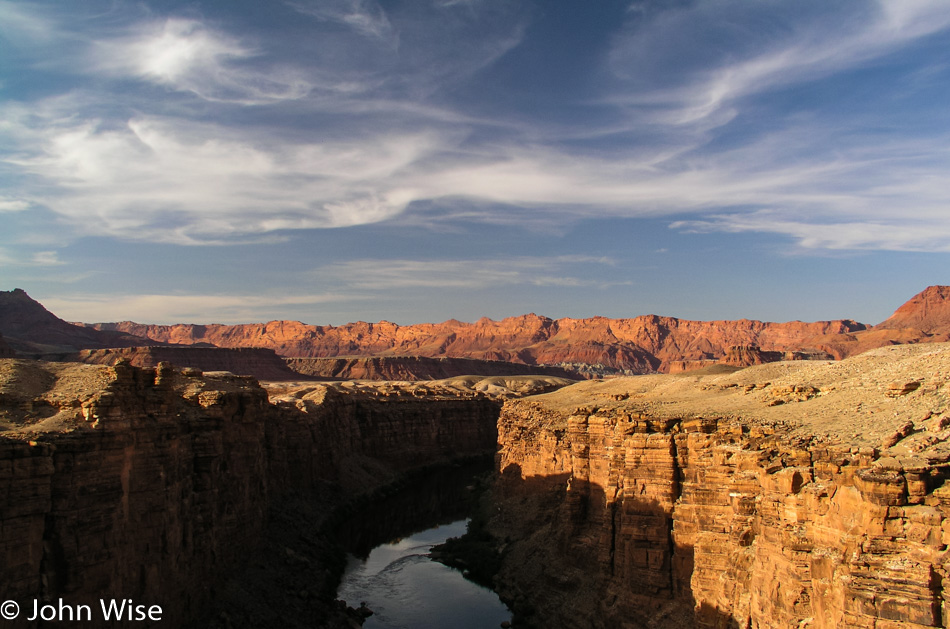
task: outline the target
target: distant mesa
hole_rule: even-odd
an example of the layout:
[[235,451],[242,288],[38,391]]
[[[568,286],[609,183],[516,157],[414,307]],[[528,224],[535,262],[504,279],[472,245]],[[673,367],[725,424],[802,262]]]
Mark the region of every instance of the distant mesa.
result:
[[[0,329],[8,346],[22,355],[64,358],[79,351],[125,347],[152,347],[135,360],[152,360],[159,346],[175,347],[177,362],[187,362],[184,352],[205,348],[264,348],[288,360],[287,366],[313,378],[426,379],[454,376],[459,369],[487,370],[485,375],[522,374],[551,375],[558,369],[577,377],[679,372],[722,365],[740,367],[778,360],[842,359],[882,345],[950,341],[950,286],[931,286],[905,303],[887,320],[873,327],[848,319],[830,321],[773,323],[752,320],[696,321],[652,315],[621,319],[600,317],[552,319],[532,313],[495,321],[484,317],[472,324],[452,320],[403,326],[385,321],[377,323],[358,322],[337,326],[321,326],[289,321],[234,325],[212,324],[149,325],[132,322],[70,324],[55,316],[21,290],[0,293]],[[243,362],[219,352],[215,361],[230,361],[267,379],[278,370],[272,358],[264,368],[263,356]],[[209,360],[215,352],[206,351],[198,362]],[[455,364],[451,360],[479,361]]]

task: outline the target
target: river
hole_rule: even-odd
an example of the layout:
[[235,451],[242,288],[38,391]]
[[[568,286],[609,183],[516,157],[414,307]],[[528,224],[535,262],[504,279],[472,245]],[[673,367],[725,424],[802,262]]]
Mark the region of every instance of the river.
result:
[[505,621],[511,621],[511,613],[494,592],[465,578],[461,572],[430,559],[428,554],[433,546],[465,533],[467,520],[475,508],[477,478],[491,468],[485,462],[433,471],[409,483],[401,490],[371,503],[352,515],[341,527],[340,536],[350,551],[347,567],[336,595],[354,609],[364,602],[373,613],[362,626],[366,629],[496,629]]

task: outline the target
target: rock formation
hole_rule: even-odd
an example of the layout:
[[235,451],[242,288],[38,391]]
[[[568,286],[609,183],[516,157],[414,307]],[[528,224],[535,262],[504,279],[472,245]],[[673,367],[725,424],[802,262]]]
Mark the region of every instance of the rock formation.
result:
[[931,286],[926,289],[901,306],[891,317],[874,327],[875,330],[892,329],[908,329],[915,330],[922,335],[937,336],[944,340],[950,332],[950,286]]
[[259,380],[280,381],[309,379],[307,376],[293,370],[271,349],[259,348],[229,348],[182,346],[150,346],[87,350],[82,350],[78,354],[67,356],[68,360],[89,364],[113,365],[120,361],[125,361],[136,367],[156,368],[161,362],[170,362],[179,367],[196,369],[204,371],[225,371],[240,375],[251,376]]
[[297,322],[276,321],[264,324],[242,325],[194,325],[150,326],[131,323],[96,324],[96,329],[122,332],[168,343],[207,343],[224,347],[256,346],[269,347],[285,357],[385,356],[458,357],[536,365],[567,366],[578,364],[596,367],[600,373],[648,373],[667,370],[671,361],[719,360],[731,345],[757,345],[764,348],[797,349],[807,347],[808,339],[840,336],[863,330],[867,327],[854,321],[769,323],[748,320],[701,322],[649,315],[628,319],[609,319],[602,317],[554,320],[532,314],[495,321],[484,318],[474,323],[449,322],[401,326],[389,322],[348,324],[344,326],[310,326]]
[[[258,554],[280,504],[308,505],[306,527],[317,531],[349,498],[372,491],[410,471],[496,450],[498,477],[490,495],[488,528],[503,551],[497,586],[528,626],[575,628],[640,627],[729,627],[915,629],[946,626],[950,571],[950,361],[950,344],[921,344],[881,348],[846,360],[767,363],[719,375],[657,375],[582,382],[539,396],[498,403],[452,385],[368,383],[272,383],[265,389],[249,378],[158,365],[153,369],[0,359],[0,586],[8,599],[26,603],[37,598],[83,604],[113,595],[163,607],[162,624],[206,627],[209,612],[255,596],[253,588],[228,585],[263,561],[276,560],[279,569],[258,585],[268,596],[294,587],[271,626],[311,626],[335,613],[328,603],[313,612],[331,578],[327,568],[278,543],[267,555]],[[218,626],[265,626],[260,619],[231,607]],[[279,581],[295,565],[320,587]]]
[[[209,324],[147,325],[129,322],[71,325],[54,317],[20,290],[0,294],[0,328],[13,347],[36,355],[62,353],[76,349],[167,344],[270,348],[283,357],[305,358],[354,357],[404,357],[462,358],[540,366],[555,366],[585,377],[605,375],[689,371],[722,362],[739,364],[781,356],[786,359],[844,358],[876,347],[901,343],[950,341],[950,287],[932,286],[907,302],[889,320],[872,327],[850,320],[775,323],[747,320],[725,321],[693,321],[649,315],[626,319],[588,318],[555,320],[532,314],[495,321],[485,318],[471,324],[452,320],[441,323],[403,326],[384,321],[377,323],[358,322],[336,327],[312,325],[291,321],[236,325]],[[731,347],[759,347],[757,357],[727,357]],[[365,366],[367,374],[385,368]],[[349,369],[365,369],[358,362]]]
[[591,318],[555,320],[532,314],[495,321],[485,318],[471,324],[452,320],[441,323],[403,326],[388,322],[371,323],[359,322],[336,327],[308,325],[292,321],[274,321],[263,324],[233,325],[143,325],[130,322],[95,324],[97,330],[121,332],[167,343],[207,343],[223,347],[266,346],[287,357],[390,356],[454,357],[538,365],[554,365],[585,375],[675,372],[701,368],[721,361],[732,346],[757,346],[761,352],[759,359],[796,353],[795,358],[846,357],[877,347],[899,343],[936,342],[950,339],[950,287],[933,286],[909,301],[885,322],[873,328],[851,320],[773,323],[749,320],[723,321],[695,321],[649,315],[626,319]]
[[285,359],[288,366],[295,372],[322,378],[350,380],[355,379],[382,380],[435,380],[467,375],[486,376],[541,375],[570,378],[571,374],[565,369],[499,361],[492,361],[458,358],[432,358],[416,356],[394,356],[388,357],[294,358]]
[[80,349],[150,345],[161,344],[121,332],[106,332],[78,325],[70,324],[51,313],[20,289],[9,291],[0,291],[0,331],[4,336],[8,345],[24,356],[35,356],[70,353]]
[[950,493],[944,483],[950,471],[950,345],[887,347],[836,363],[776,363],[716,376],[652,376],[578,384],[544,397],[506,402],[499,423],[499,480],[493,493],[491,529],[505,545],[499,589],[533,626],[574,628],[639,627],[830,627],[900,628],[945,627],[950,593],[944,586],[950,572],[946,550],[950,541]]

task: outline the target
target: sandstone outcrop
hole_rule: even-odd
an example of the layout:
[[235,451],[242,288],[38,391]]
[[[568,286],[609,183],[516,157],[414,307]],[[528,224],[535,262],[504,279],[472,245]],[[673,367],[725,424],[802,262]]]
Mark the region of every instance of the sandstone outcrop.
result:
[[544,397],[505,402],[499,422],[499,480],[493,492],[491,529],[503,546],[503,567],[497,579],[500,591],[532,626],[573,628],[640,627],[829,627],[900,628],[945,627],[950,601],[948,550],[950,543],[950,494],[945,484],[950,468],[950,345],[888,347],[836,363],[777,362],[718,376],[653,376],[576,384]]
[[127,333],[167,343],[207,343],[224,347],[256,346],[269,347],[284,357],[393,356],[454,357],[537,365],[560,366],[570,369],[574,365],[599,366],[599,373],[641,374],[668,370],[671,361],[719,360],[731,345],[757,345],[764,348],[801,349],[813,337],[837,336],[863,330],[867,327],[853,321],[769,323],[748,320],[699,322],[650,315],[627,319],[592,318],[555,320],[532,314],[495,321],[484,318],[474,323],[450,322],[401,326],[389,322],[348,324],[344,326],[309,326],[299,322],[276,321],[264,324],[242,325],[190,325],[154,326],[131,323],[96,324],[97,329]]
[[499,361],[490,361],[460,358],[408,356],[388,357],[293,358],[285,359],[287,365],[295,372],[322,378],[348,380],[360,379],[377,380],[436,380],[466,375],[489,376],[543,375],[570,379],[571,374],[565,369]]
[[403,399],[408,397],[430,399],[457,398],[472,398],[507,399],[544,394],[574,383],[577,380],[551,376],[478,376],[466,375],[434,380],[379,381],[373,380],[339,381],[328,381],[318,384],[311,382],[266,382],[262,384],[269,393],[272,400],[300,404],[299,400],[328,389],[349,394],[358,394],[365,397],[378,399],[385,398]]
[[[452,320],[437,324],[401,326],[389,322],[369,323],[361,322],[338,326],[313,326],[291,321],[273,321],[265,324],[153,326],[126,322],[94,325],[97,329],[126,333],[169,343],[208,343],[226,347],[249,346],[270,347],[284,357],[391,356],[453,357],[560,366],[580,375],[636,374],[693,370],[723,361],[731,347],[759,347],[759,359],[781,355],[785,359],[843,358],[877,347],[899,343],[938,342],[950,339],[950,287],[929,287],[898,310],[892,318],[874,328],[851,320],[773,323],[750,320],[722,321],[695,321],[649,315],[626,319],[591,318],[555,320],[532,314],[495,321],[485,318],[471,324]],[[739,361],[746,364],[748,356]]]
[[[161,623],[121,623],[117,626],[204,626],[230,578],[239,575],[262,542],[275,506],[292,499],[303,501],[314,519],[307,523],[315,531],[330,512],[347,500],[393,481],[408,471],[494,452],[498,404],[480,397],[419,400],[407,395],[380,399],[321,386],[290,401],[270,403],[266,391],[250,378],[177,369],[164,363],[153,369],[139,369],[122,362],[112,367],[2,359],[0,363],[0,585],[5,599],[17,601],[25,611],[34,599],[97,607],[103,596],[162,606]],[[240,610],[229,608],[221,626],[318,626],[320,618],[305,610],[314,584],[330,578],[324,565],[309,569],[311,581],[299,583],[286,605],[272,601],[264,623],[240,617]],[[279,545],[284,563],[306,561]],[[27,627],[23,616],[10,627]]]
[[950,286],[931,286],[915,296],[903,305],[888,319],[874,327],[875,330],[894,329],[907,329],[916,330],[925,335],[945,337],[950,333]]

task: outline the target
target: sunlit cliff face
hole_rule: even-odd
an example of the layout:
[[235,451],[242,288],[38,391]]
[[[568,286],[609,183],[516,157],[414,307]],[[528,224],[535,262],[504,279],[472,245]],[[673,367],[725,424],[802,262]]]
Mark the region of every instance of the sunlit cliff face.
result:
[[499,582],[502,595],[523,602],[523,611],[538,627],[552,622],[564,626],[716,626],[726,623],[795,627],[806,621],[822,627],[859,626],[888,620],[896,627],[942,627],[940,609],[947,594],[933,575],[943,573],[944,521],[950,515],[943,484],[950,455],[950,411],[946,396],[950,373],[950,347],[941,345],[888,347],[835,363],[774,363],[717,376],[654,376],[581,383],[540,398],[507,402],[499,422],[498,480],[492,530],[509,541]]

